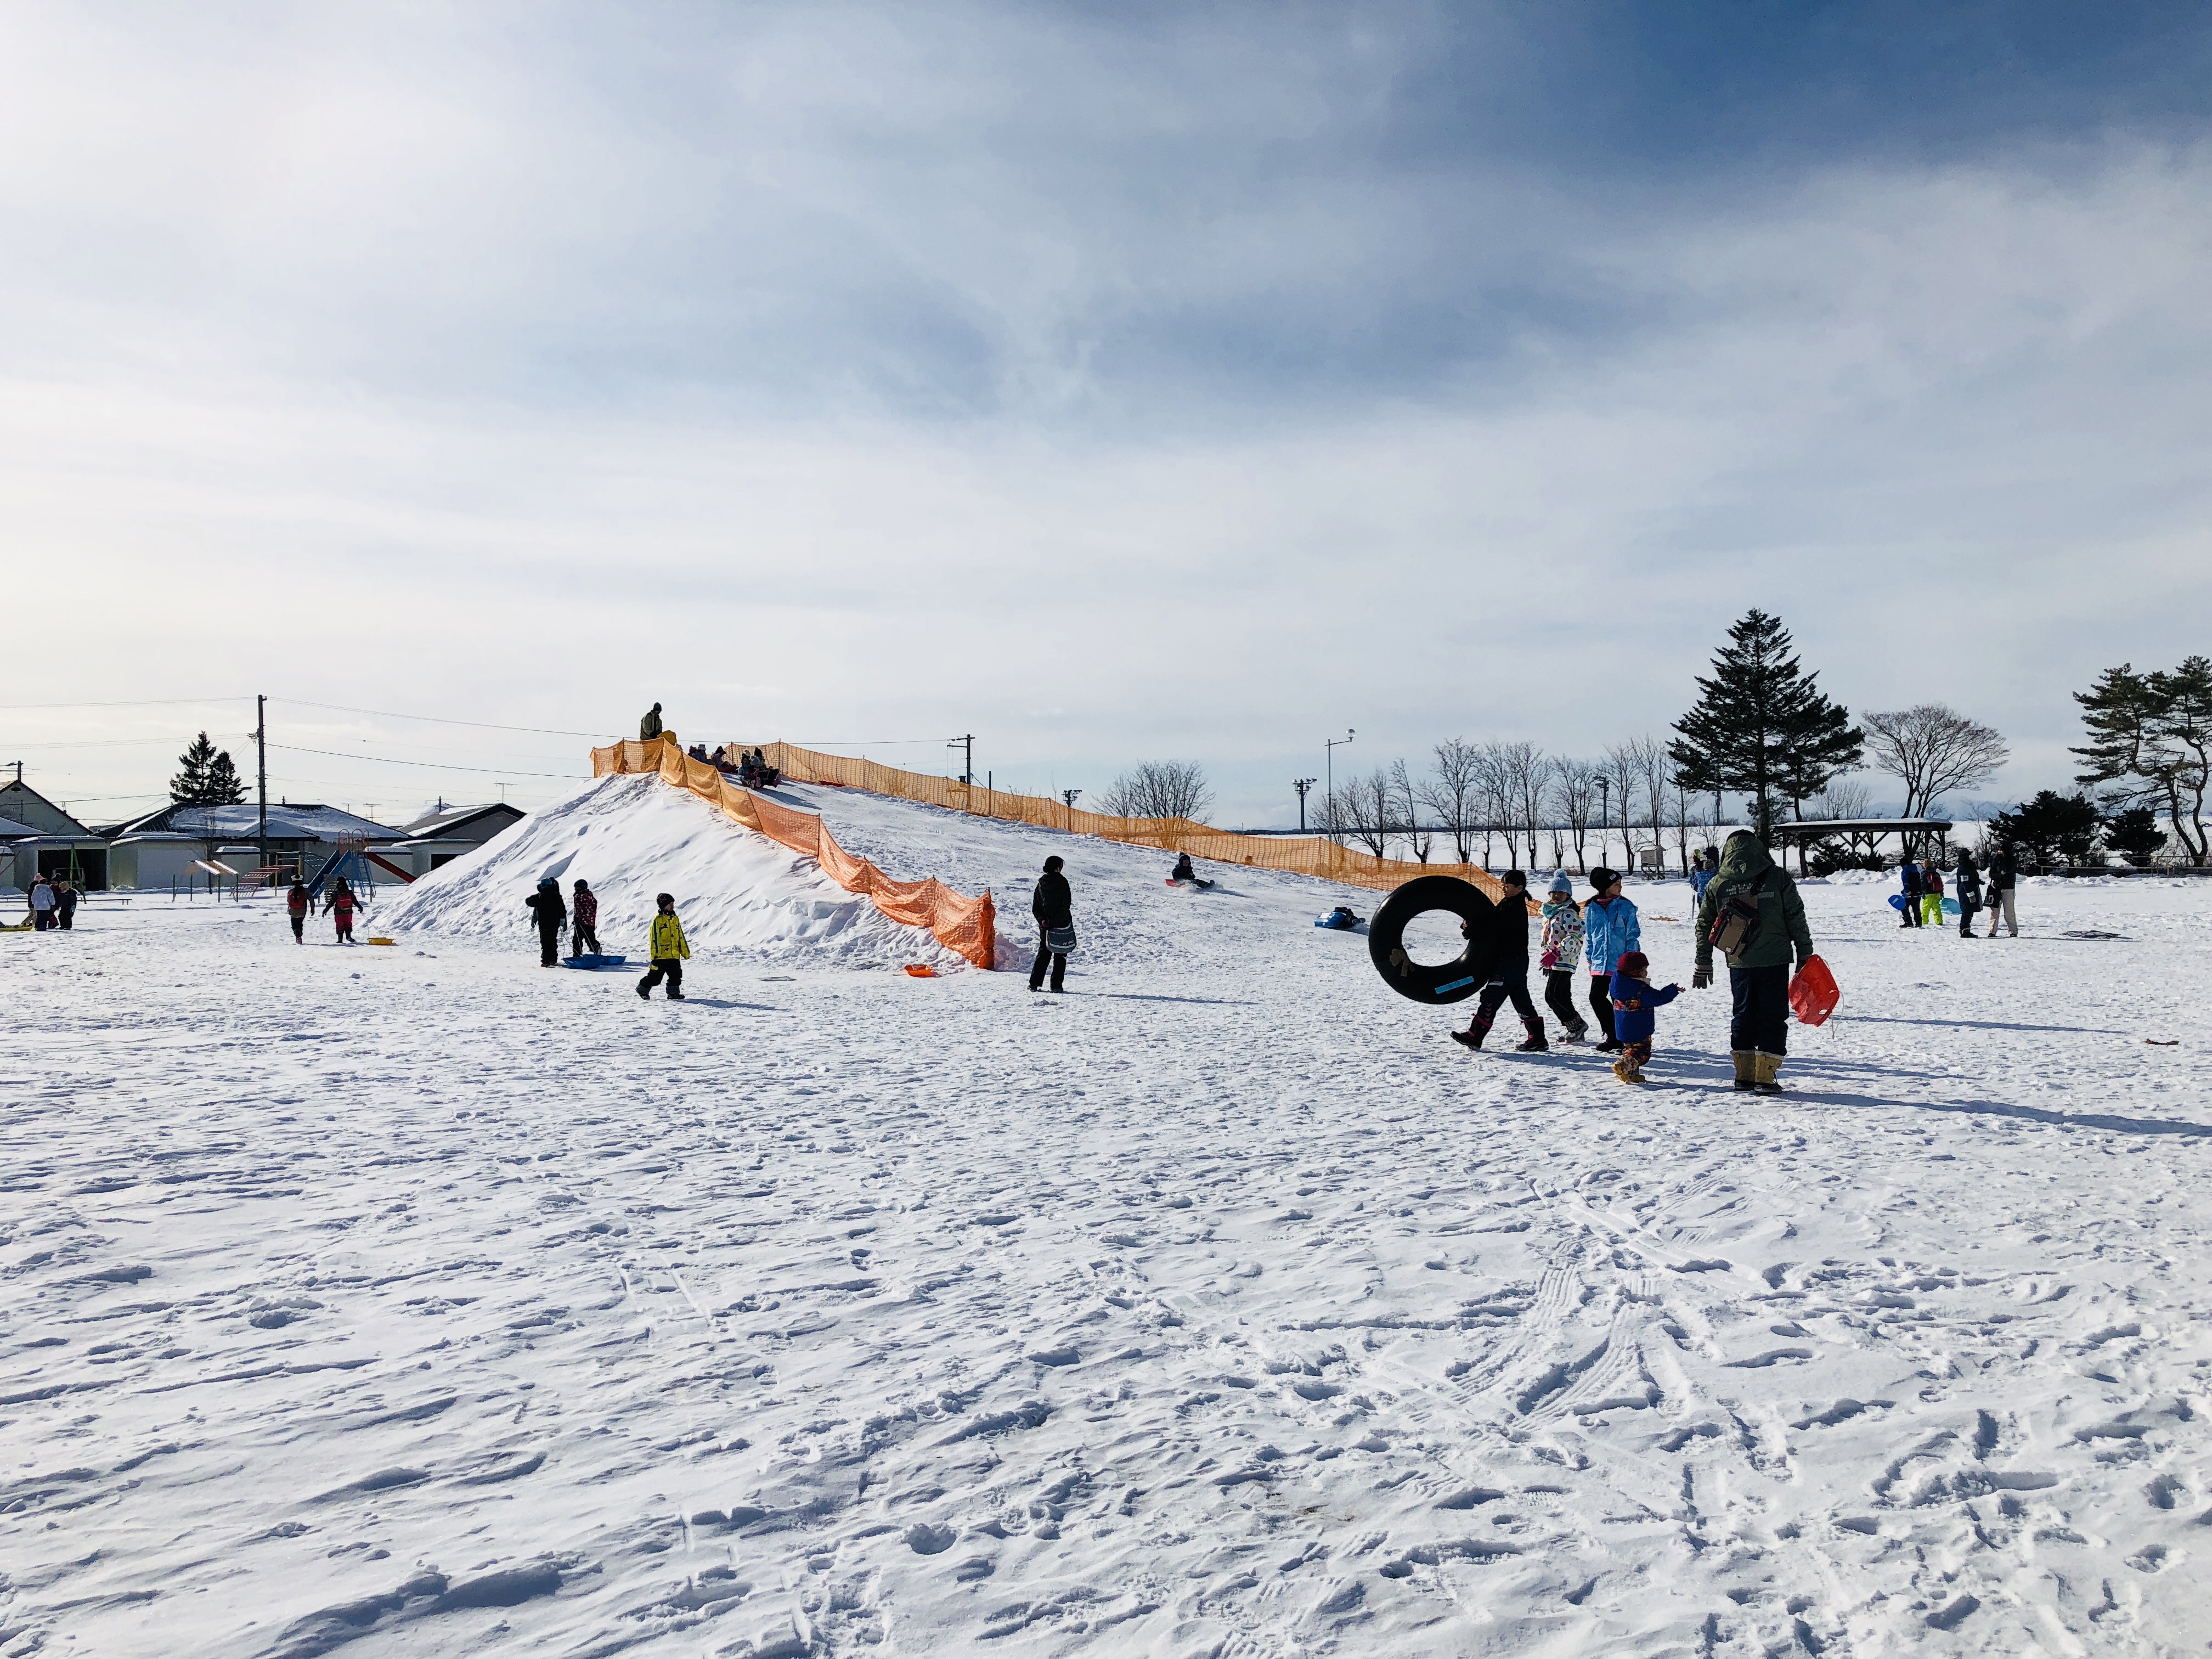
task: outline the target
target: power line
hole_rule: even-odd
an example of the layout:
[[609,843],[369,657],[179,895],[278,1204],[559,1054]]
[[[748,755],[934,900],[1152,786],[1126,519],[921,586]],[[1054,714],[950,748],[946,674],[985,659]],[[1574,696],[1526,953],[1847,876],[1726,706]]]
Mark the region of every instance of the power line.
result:
[[552,728],[540,728],[383,711],[325,702],[297,697],[283,697],[272,699],[308,707],[375,716],[496,730],[609,739],[608,733]]
[[465,766],[440,763],[428,763],[348,753],[270,743],[268,746],[273,750],[313,754],[352,761],[486,774],[492,775],[562,778],[573,781],[583,781],[583,775],[530,772],[510,769]]
[[198,697],[151,700],[128,700],[105,702],[45,703],[38,704],[0,705],[0,712],[85,708],[197,705],[251,701],[251,693],[238,696]]

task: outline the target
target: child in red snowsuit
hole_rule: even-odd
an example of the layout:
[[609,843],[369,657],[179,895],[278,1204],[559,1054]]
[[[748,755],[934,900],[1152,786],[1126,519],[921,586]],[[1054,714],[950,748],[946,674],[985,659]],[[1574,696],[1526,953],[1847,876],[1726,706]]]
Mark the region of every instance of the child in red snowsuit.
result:
[[309,910],[311,902],[305,884],[295,882],[289,889],[287,900],[288,912],[295,942],[304,943],[304,924]]
[[354,944],[353,932],[356,898],[342,878],[336,883],[329,903],[329,908],[334,918],[337,936],[339,943]]

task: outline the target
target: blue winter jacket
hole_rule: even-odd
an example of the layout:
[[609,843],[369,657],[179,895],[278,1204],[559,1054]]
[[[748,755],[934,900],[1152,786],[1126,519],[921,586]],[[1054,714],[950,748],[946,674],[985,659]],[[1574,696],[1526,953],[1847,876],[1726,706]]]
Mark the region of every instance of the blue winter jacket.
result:
[[1650,1040],[1656,1029],[1656,1008],[1672,1001],[1680,993],[1680,987],[1655,988],[1645,982],[1615,975],[1610,987],[1616,1035],[1623,1043]]
[[1908,861],[1903,865],[1901,873],[1901,890],[1908,898],[1923,896],[1923,886],[1920,871],[1917,864]]
[[1636,906],[1624,896],[1609,901],[1593,899],[1584,908],[1585,949],[1589,971],[1594,975],[1609,975],[1622,955],[1640,949],[1640,921]]

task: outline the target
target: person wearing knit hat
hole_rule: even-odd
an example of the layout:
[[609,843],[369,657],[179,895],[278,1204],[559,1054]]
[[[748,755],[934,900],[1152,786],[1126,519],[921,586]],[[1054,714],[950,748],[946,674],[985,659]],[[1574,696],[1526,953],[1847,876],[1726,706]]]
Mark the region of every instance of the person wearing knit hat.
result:
[[1623,1083],[1639,1084],[1645,1080],[1642,1066],[1650,1057],[1656,1026],[1656,1009],[1674,1000],[1683,988],[1677,983],[1656,990],[1647,982],[1650,964],[1641,951],[1629,951],[1620,957],[1609,982],[1616,1029],[1623,1053],[1612,1069]]
[[1470,1048],[1480,1048],[1500,1007],[1510,997],[1527,1033],[1515,1052],[1544,1052],[1548,1048],[1544,1026],[1528,990],[1528,945],[1526,875],[1519,870],[1510,870],[1502,877],[1503,892],[1486,921],[1492,934],[1492,978],[1481,991],[1475,1015],[1467,1032],[1451,1032],[1454,1040]]
[[1617,1035],[1608,980],[1623,954],[1640,948],[1640,922],[1636,905],[1622,895],[1620,874],[1601,865],[1592,869],[1589,878],[1594,895],[1583,909],[1586,957],[1591,981],[1589,1000],[1604,1037],[1595,1050],[1600,1053],[1618,1053],[1623,1046]]
[[1564,1029],[1564,1042],[1580,1044],[1586,1037],[1589,1027],[1576,1008],[1573,981],[1583,951],[1584,930],[1581,910],[1572,898],[1573,883],[1565,872],[1559,872],[1549,882],[1541,913],[1539,965],[1546,975],[1545,1002]]

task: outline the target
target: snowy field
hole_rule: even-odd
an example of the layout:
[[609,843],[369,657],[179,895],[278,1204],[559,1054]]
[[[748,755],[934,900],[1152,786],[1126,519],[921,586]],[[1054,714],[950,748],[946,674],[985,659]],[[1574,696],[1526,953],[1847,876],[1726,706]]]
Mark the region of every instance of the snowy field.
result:
[[[1336,889],[1240,869],[1205,896],[1164,887],[1165,857],[826,789],[791,791],[890,872],[996,890],[1006,940],[1024,942],[1028,879],[1048,850],[1068,856],[1083,945],[1066,998],[1030,998],[1019,972],[896,972],[945,954],[848,906],[811,868],[648,781],[612,780],[368,914],[397,947],[295,946],[275,905],[100,904],[70,934],[0,934],[6,1008],[0,1266],[0,1655],[1163,1655],[2187,1654],[2212,1641],[2209,1158],[2212,1087],[2202,1067],[2212,883],[2027,884],[2018,941],[1904,931],[1871,885],[1808,886],[1808,911],[1845,998],[1830,1026],[1794,1033],[1784,1101],[1729,1093],[1723,994],[1689,994],[1662,1015],[1652,1088],[1632,1092],[1587,1051],[1471,1055],[1373,975],[1363,939],[1312,929]],[[608,899],[606,948],[641,955],[640,894],[677,891],[696,949],[687,1005],[637,1001],[628,975],[540,969],[520,902],[557,836]],[[1633,885],[1659,979],[1690,974],[1687,889]]]

